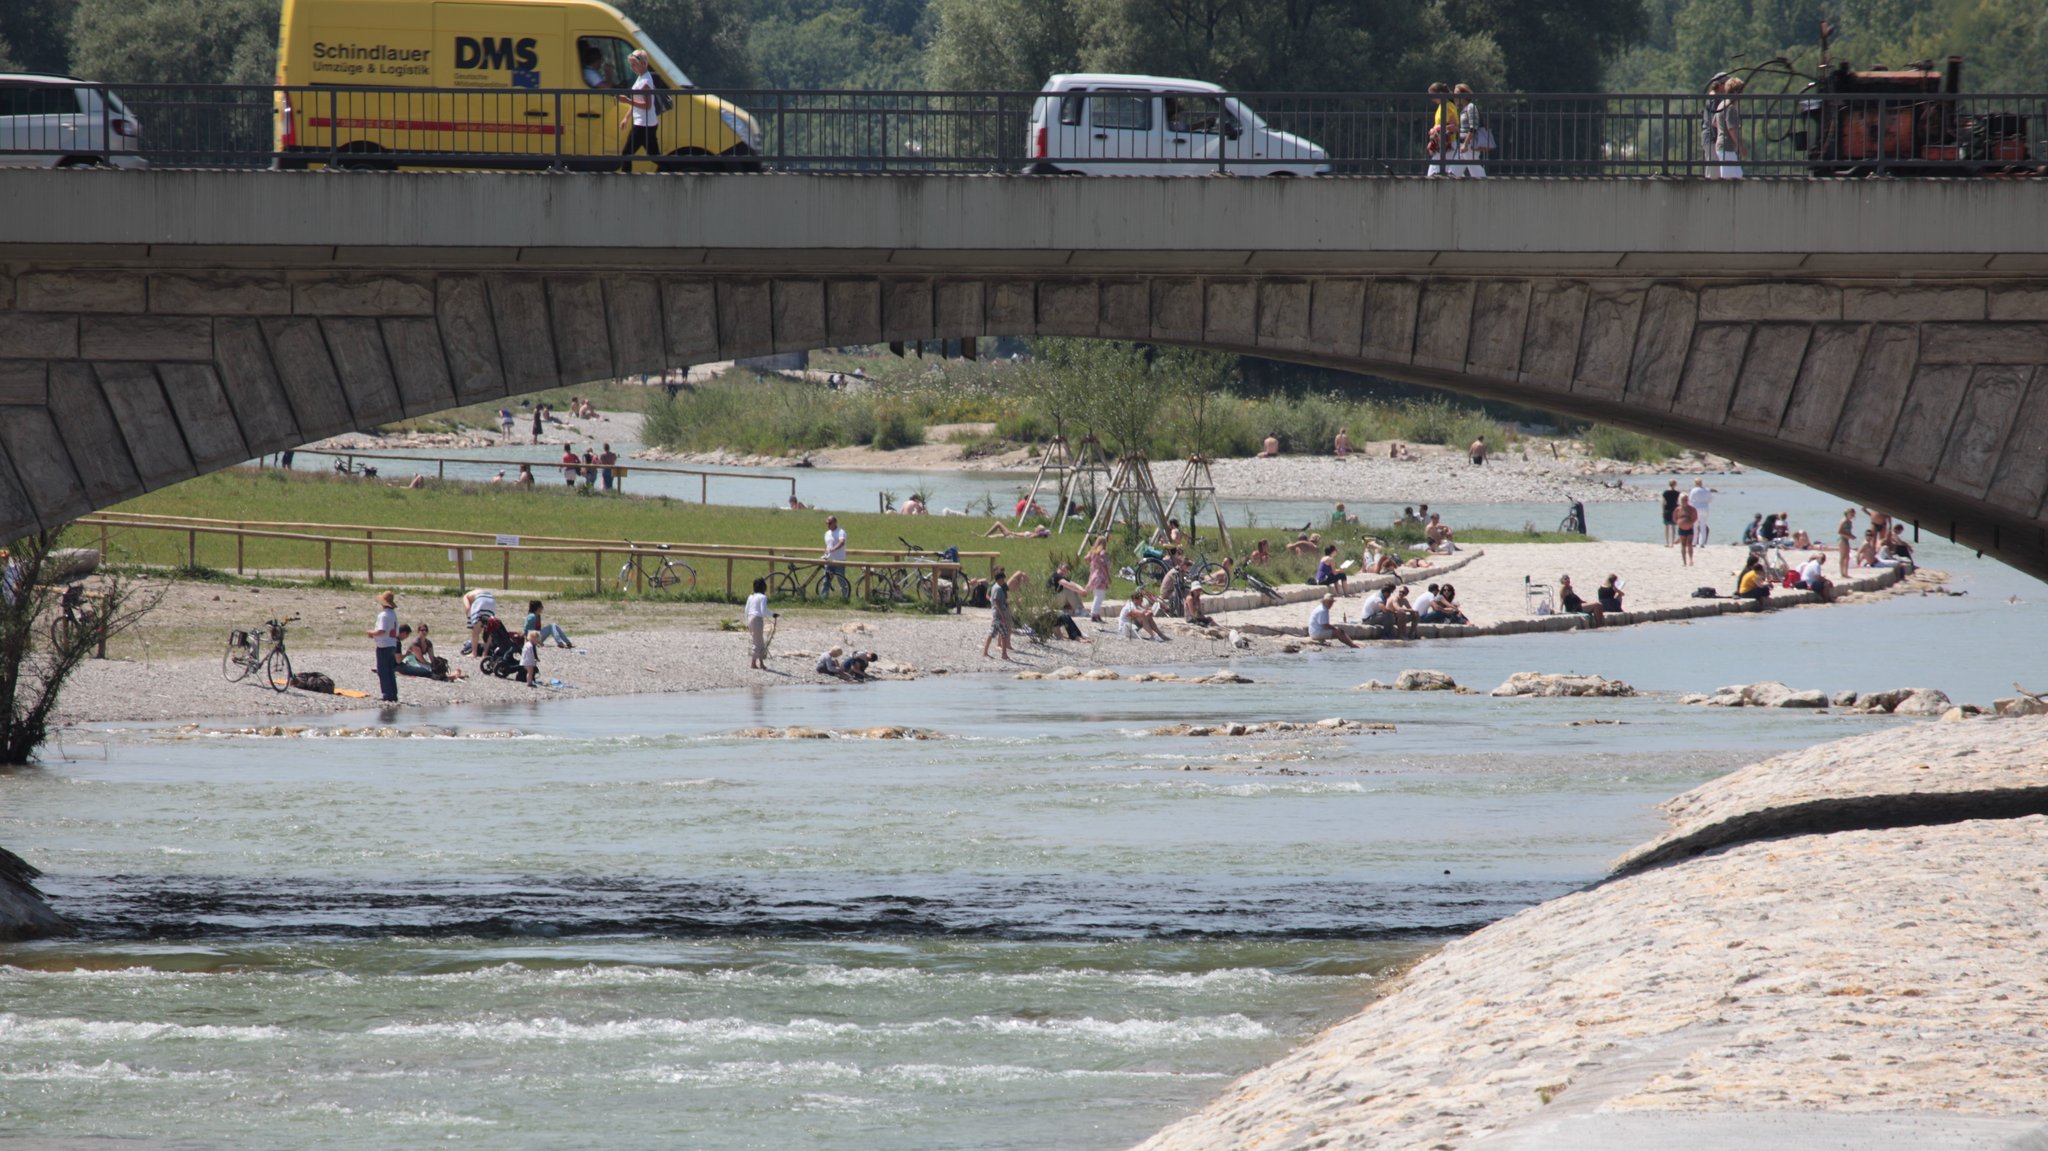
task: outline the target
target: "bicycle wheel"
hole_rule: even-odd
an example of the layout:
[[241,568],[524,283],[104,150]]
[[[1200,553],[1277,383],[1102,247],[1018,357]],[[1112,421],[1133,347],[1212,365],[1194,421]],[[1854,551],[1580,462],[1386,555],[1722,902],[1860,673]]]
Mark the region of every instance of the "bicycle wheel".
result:
[[784,570],[769,573],[768,580],[770,594],[779,599],[805,599],[805,584],[792,572]]
[[680,560],[670,561],[668,569],[671,576],[671,582],[679,594],[687,595],[694,592],[697,582],[697,571],[689,564]]
[[49,638],[54,650],[67,650],[77,631],[77,622],[59,613],[51,619],[49,627]]
[[1210,562],[1202,565],[1198,572],[1197,579],[1205,594],[1220,594],[1228,589],[1232,581],[1232,571],[1220,564]]
[[1166,565],[1162,560],[1154,558],[1140,560],[1134,569],[1141,586],[1156,589],[1166,575]]
[[934,572],[925,572],[917,575],[915,583],[915,593],[918,598],[940,607],[951,607],[957,598],[957,589],[955,581],[941,576]]
[[622,593],[633,591],[633,576],[635,568],[634,562],[630,559],[620,567],[617,579],[617,588]]
[[273,648],[264,662],[265,674],[270,686],[274,691],[283,692],[289,688],[292,671],[289,657],[281,645]]
[[244,679],[250,672],[254,654],[254,644],[242,631],[231,632],[223,659],[222,671],[225,679],[233,683]]

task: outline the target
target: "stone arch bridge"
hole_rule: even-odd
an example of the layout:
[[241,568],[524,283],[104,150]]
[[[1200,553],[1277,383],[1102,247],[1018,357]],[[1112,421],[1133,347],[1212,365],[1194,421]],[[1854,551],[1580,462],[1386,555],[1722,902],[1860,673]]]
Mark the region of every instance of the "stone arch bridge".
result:
[[1040,179],[938,176],[690,176],[0,171],[0,337],[0,539],[61,522],[163,485],[325,436],[534,390],[727,358],[845,344],[1004,335],[1096,336],[1202,346],[1386,376],[1631,427],[1782,472],[2048,576],[2048,190],[2023,181],[1869,181]]

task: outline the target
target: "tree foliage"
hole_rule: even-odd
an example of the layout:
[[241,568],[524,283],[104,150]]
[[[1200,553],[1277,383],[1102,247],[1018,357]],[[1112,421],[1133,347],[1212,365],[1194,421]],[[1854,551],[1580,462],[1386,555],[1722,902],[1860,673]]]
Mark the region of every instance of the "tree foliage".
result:
[[117,573],[101,576],[87,608],[92,622],[66,630],[50,623],[59,615],[64,586],[55,581],[62,573],[64,556],[56,550],[56,532],[45,532],[15,540],[0,590],[0,765],[26,764],[47,738],[49,723],[64,685],[80,664],[94,655],[102,642],[133,627],[162,599],[162,592],[141,589],[128,577]]
[[759,77],[748,49],[749,20],[728,0],[619,0],[618,8],[639,25],[700,87],[733,89],[758,86]]
[[217,83],[268,84],[275,81],[279,7],[276,0],[77,0],[71,23],[70,55],[89,79],[118,83],[207,84]]
[[774,17],[754,23],[748,46],[761,80],[767,87],[786,89],[901,89],[918,87],[920,76],[920,50],[913,37],[868,19],[854,7],[832,7],[799,20]]
[[[1786,57],[1807,78],[1819,70],[1818,30],[1823,17],[1836,27],[1829,57],[1865,69],[1896,67],[1917,60],[1941,60],[1951,54],[1965,57],[1964,85],[1974,91],[2023,91],[2039,88],[2048,75],[2048,7],[2035,0],[1653,0],[1645,44],[1620,56],[1608,77],[1612,90],[1695,92],[1715,71],[1752,69],[1776,57]],[[1798,78],[1765,79],[1760,90],[1801,87]]]
[[979,0],[932,0],[933,33],[925,64],[931,86],[1035,90],[1053,73],[1077,71],[1133,72],[1182,76],[1212,81],[1242,91],[1373,91],[1415,89],[1435,80],[1463,80],[1483,89],[1499,89],[1505,78],[1502,52],[1485,29],[1457,26],[1443,0],[1394,5],[1368,0]]
[[12,70],[62,74],[70,69],[70,32],[74,0],[0,0],[0,63]]

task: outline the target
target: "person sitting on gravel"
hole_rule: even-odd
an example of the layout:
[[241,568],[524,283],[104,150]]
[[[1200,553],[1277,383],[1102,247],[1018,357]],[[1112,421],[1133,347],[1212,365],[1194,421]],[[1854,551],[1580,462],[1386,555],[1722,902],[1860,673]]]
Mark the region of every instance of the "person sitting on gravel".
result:
[[1339,565],[1336,556],[1337,547],[1333,544],[1324,548],[1315,574],[1310,583],[1317,586],[1335,587],[1338,595],[1348,594],[1348,577]]
[[837,679],[845,680],[849,678],[842,662],[843,648],[834,645],[821,655],[814,666],[814,670],[817,674]]
[[1825,556],[1821,553],[1815,552],[1798,570],[1798,576],[1795,586],[1801,589],[1817,592],[1824,602],[1831,602],[1833,585],[1825,576]]
[[1623,612],[1624,593],[1622,580],[1617,574],[1610,573],[1596,593],[1597,601],[1603,614]]
[[436,676],[431,663],[415,658],[414,649],[417,643],[413,626],[401,624],[398,631],[398,636],[403,653],[395,668],[398,674],[422,678],[444,678]]
[[1405,605],[1405,585],[1400,585],[1395,596],[1390,596],[1390,589],[1380,588],[1369,594],[1362,607],[1361,615],[1365,623],[1387,627],[1389,636],[1398,636],[1404,633],[1410,638],[1416,638],[1416,613]]
[[1021,530],[1014,530],[999,520],[992,523],[990,527],[984,534],[984,538],[996,538],[1009,539],[1013,538],[1034,539],[1048,538],[1052,534],[1050,528],[1042,523],[1032,528]]
[[1330,520],[1331,527],[1341,527],[1347,525],[1356,525],[1361,523],[1355,514],[1348,514],[1344,503],[1336,502]]
[[1339,458],[1344,458],[1351,454],[1352,446],[1348,432],[1348,428],[1340,428],[1333,439],[1333,455]]
[[1270,434],[1264,438],[1261,451],[1257,453],[1256,458],[1276,458],[1280,453],[1280,445],[1276,435]]
[[1758,555],[1752,552],[1748,557],[1740,575],[1736,592],[1737,597],[1748,598],[1759,601],[1766,599],[1772,592],[1772,585]]
[[1598,603],[1589,604],[1580,597],[1573,586],[1569,575],[1560,575],[1559,580],[1559,592],[1562,611],[1568,614],[1588,614],[1596,625],[1601,621],[1604,611]]
[[1449,621],[1438,611],[1437,602],[1440,596],[1441,584],[1431,583],[1416,599],[1414,605],[1420,623],[1438,624]]
[[1740,542],[1745,545],[1754,545],[1764,541],[1763,513],[1756,513],[1751,522],[1743,531]]
[[1312,611],[1308,621],[1307,636],[1313,642],[1327,642],[1334,639],[1347,647],[1356,648],[1357,644],[1342,630],[1331,622],[1331,609],[1335,602],[1335,595],[1326,592],[1321,598],[1318,607]]
[[543,603],[539,600],[530,600],[523,630],[539,632],[544,641],[551,638],[563,649],[575,647],[564,630],[558,624],[542,622]]
[[1169,638],[1159,629],[1153,609],[1158,601],[1147,592],[1139,589],[1134,591],[1119,613],[1119,629],[1124,638],[1136,638],[1142,634],[1163,642]]
[[1879,547],[1868,566],[1881,568],[1890,567],[1900,567],[1906,569],[1909,574],[1915,566],[1911,546],[1903,539],[1894,534],[1888,538],[1888,542]]
[[1068,613],[1080,611],[1087,594],[1087,589],[1070,578],[1071,564],[1061,560],[1047,578],[1047,589]]
[[1449,554],[1458,550],[1454,542],[1454,531],[1450,526],[1442,523],[1440,513],[1430,513],[1424,532],[1428,550],[1434,554]]
[[1455,586],[1447,582],[1440,586],[1434,608],[1437,615],[1442,618],[1438,621],[1459,625],[1469,625],[1470,621],[1456,600]]
[[1204,592],[1199,583],[1190,581],[1183,598],[1183,616],[1187,623],[1199,627],[1213,627],[1215,622],[1205,611],[1203,601]]
[[842,662],[839,668],[840,678],[854,682],[866,682],[870,677],[870,669],[878,658],[878,654],[872,651],[865,652],[855,651]]

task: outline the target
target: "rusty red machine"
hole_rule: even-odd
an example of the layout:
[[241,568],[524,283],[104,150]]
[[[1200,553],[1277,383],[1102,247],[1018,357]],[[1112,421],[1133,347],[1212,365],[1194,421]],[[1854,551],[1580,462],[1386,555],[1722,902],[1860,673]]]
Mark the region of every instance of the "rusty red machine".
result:
[[1795,148],[1805,151],[1815,175],[2039,176],[2045,168],[2030,146],[2029,119],[2040,119],[2040,111],[2021,102],[1979,97],[1975,102],[1961,94],[1962,56],[1949,56],[1941,69],[1927,60],[1896,70],[1857,71],[1845,61],[1829,65],[1828,40],[1834,28],[1821,24],[1821,73],[1806,89],[1800,107],[1808,123],[1793,135]]

